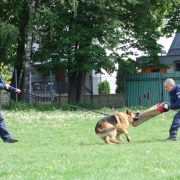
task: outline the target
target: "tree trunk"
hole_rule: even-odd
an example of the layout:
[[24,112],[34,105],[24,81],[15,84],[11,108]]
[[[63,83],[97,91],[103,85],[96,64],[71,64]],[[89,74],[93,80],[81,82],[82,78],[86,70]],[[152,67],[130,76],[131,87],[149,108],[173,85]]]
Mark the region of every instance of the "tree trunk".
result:
[[36,1],[34,0],[32,0],[30,8],[30,12],[28,13],[30,13],[29,24],[29,28],[27,38],[27,42],[25,54],[25,59],[24,76],[24,81],[23,86],[24,84],[23,91],[23,99],[25,102],[29,102],[30,100],[28,95],[30,94],[30,86],[31,78],[30,80],[31,67],[31,63],[30,65],[31,60],[32,44],[32,40],[33,26],[32,28],[33,22],[32,24],[33,20],[33,17],[35,13],[35,5]]
[[70,103],[70,104],[74,102],[76,102],[76,98],[77,88],[77,73],[79,72],[75,72],[74,74],[73,72],[73,75],[69,77],[69,83],[68,98],[68,103]]
[[69,84],[68,99],[68,103],[78,102],[82,102],[81,101],[83,90],[84,74],[83,72],[76,72],[71,76],[69,78]]
[[[24,43],[22,40],[19,42],[17,50],[17,54],[18,62],[17,61],[15,66],[14,64],[14,70],[13,75],[11,80],[11,84],[12,86],[18,88],[22,89],[22,87],[20,87],[20,83],[21,83],[20,81],[22,80],[21,76],[23,63],[24,59],[24,53],[25,49],[24,47]],[[16,87],[15,76],[15,70],[17,70],[17,87]],[[15,100],[16,94],[12,93],[11,94],[11,99]],[[21,92],[18,96],[19,97],[21,96]],[[20,31],[22,35],[22,33],[25,31]],[[22,39],[22,37],[21,35],[21,39]],[[23,53],[23,56],[22,55]],[[20,101],[20,98],[19,99]]]
[[79,72],[77,78],[77,89],[76,98],[76,102],[81,102],[83,91],[83,87],[84,83],[83,85],[84,79],[84,73],[83,72]]
[[[14,87],[19,88],[21,89],[20,84],[20,80],[22,79],[20,79],[22,67],[22,64],[14,66],[14,70],[11,82],[11,85]],[[16,94],[15,93],[11,93],[11,99],[14,100],[15,100]],[[16,87],[16,83],[15,78],[16,80],[15,71],[16,69],[17,71],[17,87]]]

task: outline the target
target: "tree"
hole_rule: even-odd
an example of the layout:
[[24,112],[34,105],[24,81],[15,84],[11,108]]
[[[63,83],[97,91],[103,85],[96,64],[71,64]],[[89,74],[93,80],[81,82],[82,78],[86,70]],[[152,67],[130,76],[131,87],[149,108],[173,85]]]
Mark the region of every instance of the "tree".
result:
[[137,63],[134,61],[130,59],[126,60],[124,60],[120,58],[119,57],[118,66],[119,64],[117,73],[116,82],[117,87],[116,89],[116,93],[119,93],[124,92],[124,84],[126,77],[130,74],[132,74],[137,73],[136,66],[137,68]]
[[162,29],[163,34],[167,36],[167,37],[171,37],[171,36],[175,31],[175,33],[179,33],[180,31],[180,21],[179,23],[180,15],[180,1],[176,0],[171,0],[169,4],[165,4],[167,5],[167,10],[165,14],[165,18],[167,22],[164,25]]
[[[110,37],[115,35],[113,35],[112,27],[109,26],[117,27],[107,14],[103,14],[104,12],[104,6],[101,10],[101,4],[89,3],[79,1],[78,7],[76,11],[76,17],[74,11],[72,11],[70,3],[52,5],[46,8],[45,7],[41,8],[37,14],[39,21],[36,26],[41,33],[42,43],[42,48],[35,54],[34,59],[36,61],[42,61],[44,67],[53,69],[54,71],[61,67],[67,70],[67,74],[69,78],[69,94],[68,92],[69,102],[81,101],[80,100],[82,89],[83,77],[84,73],[88,71],[93,69],[100,73],[102,67],[108,72],[112,72],[114,69],[114,63],[115,58],[112,56],[107,56],[105,50],[106,49],[114,47],[113,42],[116,42]],[[99,14],[95,13],[99,10]],[[51,62],[48,60],[51,59]]]
[[[143,52],[146,56],[145,58],[143,57],[142,56],[141,61],[145,62],[143,64],[142,62],[143,68],[147,66],[151,65],[159,69],[165,67],[160,63],[158,55],[159,54],[165,53],[162,50],[162,45],[161,45],[157,43],[158,39],[163,35],[160,29],[161,25],[162,27],[164,14],[166,11],[166,6],[162,0],[157,1],[159,2],[145,1],[140,1],[140,3],[136,4],[134,7],[132,6],[127,7],[127,14],[125,18],[126,19],[128,19],[127,24],[124,25],[127,26],[128,31],[126,31],[126,35],[129,39],[125,45],[122,45],[126,55],[122,54],[121,58],[127,58],[126,53],[126,51],[131,48],[136,49]],[[127,53],[135,56],[136,53],[130,52]],[[168,3],[171,1],[165,1]]]
[[[12,86],[15,86],[15,70],[17,70],[17,84],[23,92],[24,88],[26,93],[30,89],[26,90],[28,88],[24,82],[24,74],[29,74],[28,69],[24,69],[25,65],[25,53],[27,41],[27,33],[29,32],[30,24],[33,25],[30,22],[32,18],[29,18],[29,10],[31,6],[31,0],[18,0],[14,1],[8,0],[5,1],[1,1],[0,4],[0,18],[4,23],[8,24],[11,28],[6,28],[6,33],[8,32],[7,30],[10,29],[11,31],[8,36],[8,40],[12,40],[11,41],[11,46],[7,43],[8,41],[4,44],[4,48],[10,47],[9,48],[9,49],[14,50],[11,54],[9,52],[8,56],[5,56],[1,59],[0,57],[0,62],[2,62],[5,64],[9,64],[12,68],[13,66],[14,72],[11,81]],[[12,42],[13,38],[10,36],[17,37],[16,42],[14,41]],[[36,0],[37,4],[39,4],[41,0]],[[11,98],[13,98],[14,94],[11,94]],[[31,48],[32,42],[30,42],[30,48]],[[26,79],[25,83],[26,82],[30,82]],[[31,59],[31,56],[28,57]],[[3,31],[3,35],[4,37],[4,33]],[[31,50],[29,51],[31,54]],[[23,87],[26,86],[25,88]],[[20,95],[21,96],[22,92]]]
[[[131,1],[121,0],[66,0],[68,1],[60,0],[55,1],[51,0],[36,0],[36,4],[39,4],[36,19],[36,23],[33,25],[34,31],[38,32],[34,38],[34,42],[39,34],[42,38],[42,48],[36,54],[34,60],[43,62],[45,67],[55,71],[60,67],[62,67],[67,70],[67,74],[69,78],[70,89],[69,94],[69,102],[79,101],[83,79],[83,75],[89,70],[94,69],[98,72],[101,72],[101,67],[110,73],[114,70],[114,63],[117,58],[114,50],[120,49],[126,52],[121,58],[133,52],[129,50],[132,47],[145,52],[152,58],[144,60],[148,64],[154,64],[157,69],[160,65],[157,56],[161,51],[161,47],[157,43],[157,39],[163,34],[170,33],[179,28],[179,4],[178,0],[161,0],[153,1],[135,0]],[[3,61],[9,60],[11,64],[18,71],[18,77],[20,77],[24,64],[27,33],[28,33],[29,11],[31,0],[18,0],[14,1],[8,0],[2,0],[0,3],[0,21],[9,25],[13,25],[19,32],[19,37],[16,42],[10,42],[16,52],[8,54]],[[19,84],[23,90],[23,79],[18,78]],[[165,18],[169,19],[168,23],[163,25],[162,20]],[[107,55],[105,49],[112,50],[112,54]],[[164,26],[164,32],[158,29]],[[51,62],[47,61],[51,58]]]
[[33,27],[33,23],[35,12],[35,7],[36,1],[34,0],[32,0],[29,12],[30,19],[29,17],[29,26],[27,36],[27,41],[25,54],[25,58],[24,75],[24,84],[23,82],[24,86],[23,89],[24,93],[23,96],[24,94],[23,100],[28,102],[29,100],[29,96],[27,95],[31,92],[29,92],[30,88],[29,82],[30,83],[31,66],[31,59],[32,45],[32,41]]
[[[11,85],[15,87],[15,68],[17,71],[17,78],[18,84],[17,82],[19,88],[23,89],[23,75],[21,76],[22,72],[23,74],[23,67],[25,54],[26,38],[26,32],[29,19],[29,14],[28,12],[30,0],[21,0],[13,1],[8,0],[4,1],[1,1],[0,4],[1,11],[0,16],[0,20],[1,18],[2,22],[7,24],[17,30],[15,32],[12,28],[10,33],[15,35],[13,37],[17,36],[16,42],[11,42],[11,46],[9,46],[5,42],[4,47],[13,47],[14,51],[10,54],[2,59],[0,59],[2,64],[3,63],[8,64],[14,69],[13,77],[12,75]],[[10,34],[7,38],[11,39]],[[20,76],[22,77],[21,79]]]
[[11,58],[14,57],[14,53],[16,52],[16,48],[15,44],[17,43],[18,39],[18,37],[19,33],[18,28],[13,25],[9,24],[5,22],[0,22],[0,51],[1,57],[0,55],[0,60],[1,64],[3,62],[4,65],[10,64],[11,62]]
[[[156,29],[161,26],[164,11],[166,10],[164,6],[157,6],[157,2],[133,1],[111,1],[107,0],[101,1],[97,1],[75,0],[73,5],[71,2],[67,1],[63,3],[55,2],[48,4],[44,3],[42,7],[37,12],[37,18],[36,25],[38,33],[35,34],[41,34],[42,42],[42,48],[35,53],[34,60],[43,62],[42,66],[46,68],[50,68],[55,71],[60,67],[66,69],[69,80],[69,91],[68,96],[70,102],[80,101],[82,89],[83,75],[88,71],[93,69],[97,72],[101,72],[101,67],[110,73],[114,70],[114,61],[118,58],[113,51],[119,49],[124,50],[126,55],[133,52],[128,51],[131,47],[146,51],[151,58],[148,63],[152,63],[156,66],[159,66],[158,55],[161,51],[161,47],[156,42],[161,33]],[[109,56],[106,54],[106,50],[110,50],[113,52]],[[157,1],[162,5],[162,0]]]
[[1,77],[3,78],[4,82],[7,82],[5,83],[10,84],[12,76],[12,72],[11,68],[3,64],[0,66]]

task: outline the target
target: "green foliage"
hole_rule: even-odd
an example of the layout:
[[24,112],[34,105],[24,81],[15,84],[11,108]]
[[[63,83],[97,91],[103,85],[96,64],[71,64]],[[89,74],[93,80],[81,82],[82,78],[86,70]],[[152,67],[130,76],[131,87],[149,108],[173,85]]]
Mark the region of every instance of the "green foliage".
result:
[[127,76],[127,75],[137,73],[136,66],[137,68],[137,66],[136,62],[130,59],[127,60],[119,59],[118,64],[119,65],[118,68],[116,80],[117,89],[116,87],[116,93],[124,92],[124,82]]
[[[73,3],[63,1],[49,5],[49,3],[44,2],[42,6],[39,7],[36,14],[35,29],[36,40],[39,40],[38,36],[41,34],[42,42],[42,48],[34,54],[34,61],[42,61],[45,68],[57,69],[61,67],[67,69],[68,74],[71,75],[75,72],[83,71],[88,71],[93,69],[97,72],[100,72],[101,68],[105,69],[109,73],[113,72],[115,68],[114,63],[117,58],[117,56],[114,50],[119,50],[123,51],[121,58],[127,57],[129,55],[138,55],[131,51],[132,47],[144,52],[149,57],[144,60],[146,65],[150,64],[157,68],[163,67],[161,66],[158,56],[159,53],[163,53],[161,44],[157,44],[157,40],[163,35],[159,27],[163,27],[163,19],[167,10],[166,6],[168,3],[173,4],[170,0],[166,1],[165,6],[163,0],[147,2],[141,1],[121,1],[97,0],[96,2],[86,1],[80,1],[74,0]],[[111,50],[113,54],[107,55],[106,50]],[[51,62],[47,61],[51,58]]]
[[104,81],[98,83],[98,90],[99,94],[109,94],[110,92],[110,86],[108,81],[104,80]]
[[[35,53],[34,57],[34,61],[41,61],[45,62],[41,66],[50,67],[53,69],[57,69],[61,67],[67,69],[68,74],[71,75],[75,72],[82,71],[88,71],[93,69],[100,73],[101,67],[105,69],[109,72],[113,72],[114,68],[114,64],[113,62],[115,58],[112,56],[107,56],[106,53],[105,48],[109,46],[110,36],[112,36],[110,28],[106,33],[104,30],[107,26],[106,25],[107,22],[113,26],[109,18],[105,18],[102,13],[100,19],[97,19],[95,12],[97,8],[100,12],[102,11],[97,3],[97,6],[93,3],[87,2],[87,6],[84,6],[84,4],[79,2],[77,11],[77,16],[73,16],[75,12],[71,10],[71,5],[68,1],[64,4],[58,4],[55,6],[48,7],[44,6],[39,9],[36,14],[37,18],[36,23],[37,30],[37,34],[41,33],[42,40],[42,47],[39,51]],[[96,38],[98,43],[93,43]],[[51,62],[47,61],[51,57]],[[109,40],[104,38],[108,37],[109,35]],[[40,29],[37,27],[43,27]],[[103,46],[100,44],[104,44]]]
[[0,65],[0,74],[3,79],[5,83],[10,84],[12,76],[12,72],[10,70],[11,68],[7,66],[4,66],[3,63],[1,67]]
[[[34,62],[41,61],[44,69],[50,68],[54,71],[60,68],[66,69],[69,76],[73,76],[79,72],[86,72],[93,69],[97,72],[101,72],[101,68],[106,70],[109,74],[115,70],[114,64],[117,58],[117,54],[113,52],[119,50],[124,53],[121,54],[121,59],[130,55],[138,55],[131,51],[132,47],[142,51],[150,58],[143,58],[144,65],[151,65],[157,68],[162,67],[159,61],[158,53],[163,53],[162,48],[157,42],[160,36],[167,34],[169,36],[175,31],[179,31],[179,0],[159,0],[155,1],[133,0],[132,1],[126,0],[121,1],[113,0],[96,0],[92,1],[84,0],[64,0],[56,1],[45,0],[36,2],[36,17],[32,20],[34,33],[33,41],[39,43],[40,38],[42,48],[34,54]],[[14,1],[2,0],[0,4],[0,62],[18,67],[19,77],[23,66],[25,50],[29,19],[29,9],[31,0],[18,0]],[[110,50],[112,53],[107,55],[106,50]],[[163,24],[164,19],[168,20],[167,24]]]
[[159,2],[151,2],[145,1],[141,4],[137,4],[133,7],[129,5],[129,10],[128,14],[129,16],[128,20],[129,28],[133,31],[129,31],[125,34],[130,39],[127,44],[123,44],[123,48],[125,52],[121,58],[123,58],[126,56],[126,52],[131,53],[131,55],[137,56],[136,52],[133,54],[127,50],[131,47],[137,49],[143,52],[149,58],[143,58],[143,63],[144,67],[151,65],[154,67],[159,69],[163,67],[164,68],[160,62],[158,56],[158,54],[164,54],[164,50],[163,52],[162,49],[163,46],[157,43],[158,39],[163,36],[161,35],[163,34],[160,27],[162,27],[164,18],[168,10],[168,3],[171,4],[173,3],[169,0],[165,2],[162,0],[157,1]]
[[11,24],[6,23],[4,22],[0,22],[0,52],[1,56],[0,57],[0,63],[8,64],[12,63],[12,59],[14,59],[14,57],[16,50],[18,38],[19,31],[18,28]]
[[166,10],[165,17],[166,21],[163,25],[162,31],[164,35],[168,36],[166,37],[171,37],[174,32],[177,33],[175,32],[179,33],[180,31],[180,25],[179,21],[180,17],[180,11],[179,9],[180,5],[180,1],[178,0],[173,0],[175,1],[171,1],[171,3],[164,2],[166,3],[167,10],[166,8]]

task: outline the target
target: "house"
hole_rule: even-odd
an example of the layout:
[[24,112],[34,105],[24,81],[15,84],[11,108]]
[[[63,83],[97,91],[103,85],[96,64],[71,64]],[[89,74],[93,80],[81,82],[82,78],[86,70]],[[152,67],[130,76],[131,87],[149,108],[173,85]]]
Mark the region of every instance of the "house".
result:
[[161,63],[166,65],[169,66],[169,69],[167,69],[167,73],[171,73],[175,71],[180,71],[180,33],[177,33],[174,38],[168,52],[166,56],[160,56],[160,61]]
[[170,68],[168,69],[159,69],[161,70],[151,67],[149,67],[141,70],[141,73],[148,73],[155,72],[159,72],[159,71],[163,73],[171,73],[176,71],[180,71],[180,33],[177,33],[174,37],[174,38],[170,47],[168,51],[166,56],[159,56],[160,63],[168,66]]

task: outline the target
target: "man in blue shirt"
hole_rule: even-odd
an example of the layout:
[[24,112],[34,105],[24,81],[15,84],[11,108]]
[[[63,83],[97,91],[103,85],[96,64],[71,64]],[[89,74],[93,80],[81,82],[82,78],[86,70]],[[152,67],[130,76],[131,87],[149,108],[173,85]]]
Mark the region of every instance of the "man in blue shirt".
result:
[[[3,140],[4,143],[14,143],[18,141],[19,140],[15,139],[11,138],[11,137],[8,131],[4,122],[4,120],[0,112],[0,136]],[[0,80],[0,89],[3,89],[9,92],[20,93],[21,91],[22,90],[13,87],[8,84],[5,84],[3,80],[2,79],[1,77]]]
[[[170,78],[169,78],[164,81],[164,86],[167,92],[169,92],[170,100],[170,109],[175,110],[180,109],[180,85],[175,84],[174,80]],[[180,111],[178,111],[175,115],[169,131],[170,135],[166,140],[178,141],[177,140],[177,133],[180,126]]]

